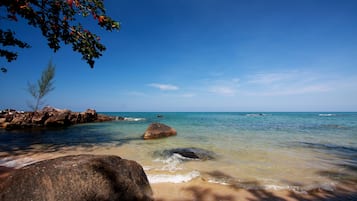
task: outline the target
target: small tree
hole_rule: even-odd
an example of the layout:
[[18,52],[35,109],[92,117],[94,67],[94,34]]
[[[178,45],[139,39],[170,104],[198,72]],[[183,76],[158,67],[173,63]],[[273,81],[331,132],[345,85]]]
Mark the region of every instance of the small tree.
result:
[[33,111],[37,111],[39,106],[43,104],[42,100],[44,96],[48,94],[50,91],[54,90],[53,83],[53,79],[55,75],[55,67],[52,63],[51,61],[50,61],[46,69],[42,72],[41,79],[37,80],[37,85],[32,83],[28,82],[28,91],[35,100],[35,104],[29,104],[29,105]]

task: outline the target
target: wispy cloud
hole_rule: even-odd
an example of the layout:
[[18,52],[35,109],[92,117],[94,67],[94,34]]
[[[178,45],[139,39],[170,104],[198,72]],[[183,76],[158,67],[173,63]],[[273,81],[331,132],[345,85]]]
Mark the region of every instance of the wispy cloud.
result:
[[279,82],[289,80],[292,78],[294,78],[294,75],[298,72],[294,71],[291,71],[293,72],[277,73],[260,73],[249,76],[249,78],[248,83],[255,84],[263,84],[263,85],[276,83]]
[[237,93],[237,89],[239,85],[240,81],[240,79],[238,78],[228,78],[224,80],[221,79],[217,80],[209,80],[210,84],[208,87],[208,91],[219,95],[229,96],[233,96]]
[[277,89],[267,88],[261,90],[253,91],[255,92],[250,92],[246,93],[249,95],[260,96],[279,96],[296,95],[300,95],[312,93],[322,93],[330,91],[331,89],[328,85],[316,84],[316,85],[296,86],[290,86],[282,87]]
[[320,93],[327,92],[333,89],[329,80],[325,77],[319,76],[313,73],[296,71],[289,71],[291,72],[275,73],[261,73],[250,75],[246,81],[246,88],[252,90],[246,94],[252,95],[271,96],[292,95],[298,95],[312,93]]
[[196,96],[196,94],[192,93],[184,93],[186,94],[182,94],[179,96],[186,98],[190,98]]
[[174,85],[168,84],[152,83],[147,86],[149,86],[160,89],[161,90],[167,91],[178,90],[179,88],[179,87]]
[[231,96],[235,95],[236,91],[233,87],[225,86],[215,86],[211,87],[210,91],[214,93],[222,95]]

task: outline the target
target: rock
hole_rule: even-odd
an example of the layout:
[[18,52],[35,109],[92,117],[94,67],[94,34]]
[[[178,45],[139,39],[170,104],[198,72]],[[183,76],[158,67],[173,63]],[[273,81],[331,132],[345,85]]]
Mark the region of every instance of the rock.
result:
[[95,110],[91,109],[87,109],[84,113],[81,114],[83,114],[82,118],[84,122],[94,122],[97,118],[97,114]]
[[49,113],[53,112],[57,112],[61,110],[50,106],[46,106],[41,110],[44,112],[48,112]]
[[96,119],[95,122],[102,122],[116,120],[124,120],[124,118],[120,119],[120,118],[117,119],[116,117],[106,116],[107,115],[98,114]]
[[49,200],[58,201],[131,201],[149,201],[153,200],[152,195],[153,194],[146,175],[141,166],[137,163],[133,161],[122,159],[117,156],[76,155],[78,156],[67,156],[36,163],[11,172],[9,176],[5,179],[0,188],[0,200],[5,201]]
[[173,136],[177,135],[177,134],[176,130],[164,124],[158,123],[153,123],[149,125],[149,126],[146,130],[143,136],[143,137],[145,140],[152,139],[164,138],[165,137]]
[[202,161],[208,160],[212,160],[216,158],[216,154],[214,152],[207,150],[204,149],[191,147],[192,148],[178,148],[160,151],[155,152],[154,155],[158,155],[166,159],[173,156],[175,154],[177,154],[181,156],[180,160],[204,160]]
[[98,114],[93,109],[89,109],[81,113],[77,112],[73,112],[69,110],[64,109],[62,110],[47,106],[42,109],[44,110],[33,112],[21,112],[10,110],[6,110],[1,112],[0,121],[0,127],[10,130],[31,129],[56,128],[62,128],[67,127],[71,125],[82,123],[100,122],[109,121],[115,120],[115,117]]
[[68,110],[63,110],[65,111],[60,111],[55,114],[53,114],[44,122],[44,126],[47,127],[66,127],[72,124],[68,118],[71,112]]
[[[3,166],[0,165],[0,181],[5,180],[3,179],[7,178],[12,171],[15,170],[14,168]],[[1,182],[0,183],[0,190],[1,188]]]
[[45,123],[45,122],[49,117],[49,116],[48,112],[43,112],[43,111],[41,112],[34,112],[33,116],[32,117],[32,123],[37,125],[41,125]]
[[6,122],[6,118],[0,118],[0,124],[2,124]]
[[122,121],[126,119],[125,118],[120,116],[117,116],[113,119],[118,120]]

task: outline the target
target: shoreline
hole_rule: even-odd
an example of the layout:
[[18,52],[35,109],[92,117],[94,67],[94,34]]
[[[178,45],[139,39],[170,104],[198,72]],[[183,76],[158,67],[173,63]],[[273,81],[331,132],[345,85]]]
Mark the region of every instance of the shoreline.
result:
[[[291,190],[275,190],[253,189],[255,190],[234,187],[234,186],[218,184],[206,182],[200,179],[196,179],[192,181],[183,183],[151,183],[150,185],[153,191],[153,196],[155,201],[218,201],[216,200],[225,201],[257,201],[261,200],[268,201],[299,201],[303,200],[326,201],[357,200],[357,189],[354,184],[342,185],[332,191],[317,189],[307,192],[295,192]],[[0,166],[0,188],[3,181],[10,175],[14,168],[4,167],[6,166]]]
[[[228,185],[213,183],[207,181],[200,177],[199,177],[187,182],[177,183],[150,183],[152,189],[154,193],[154,199],[157,201],[189,201],[193,200],[198,201],[209,201],[213,200],[230,201],[237,201],[241,200],[254,201],[262,200],[273,201],[296,201],[305,200],[324,201],[357,200],[357,181],[344,181],[344,183],[339,183],[333,191],[324,190],[320,188],[313,189],[307,192],[297,192],[293,190],[256,189],[251,189],[241,188],[234,185]],[[25,163],[29,162],[45,160],[67,155],[73,155],[85,153],[87,149],[81,150],[64,150],[48,153],[31,153],[17,155],[15,159]],[[3,180],[15,169],[20,167],[9,167],[0,165],[0,187]],[[95,154],[99,155],[112,154],[110,150],[104,149],[96,150]],[[123,158],[130,159],[123,154]],[[27,161],[30,157],[34,161]],[[1,159],[6,159],[3,154]]]

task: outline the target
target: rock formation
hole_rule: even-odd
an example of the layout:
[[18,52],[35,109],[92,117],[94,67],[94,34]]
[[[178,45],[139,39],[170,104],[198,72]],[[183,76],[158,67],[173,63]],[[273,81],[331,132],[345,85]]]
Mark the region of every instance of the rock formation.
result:
[[32,200],[43,201],[47,200],[60,201],[105,201],[109,200],[116,201],[152,201],[152,191],[146,175],[140,165],[133,161],[122,159],[117,156],[78,155],[76,156],[67,156],[40,162],[12,171],[8,177],[6,177],[0,188],[0,200],[5,201],[25,201]]
[[115,120],[117,118],[100,114],[98,114],[94,109],[88,109],[84,112],[74,112],[67,110],[58,109],[51,107],[45,107],[43,110],[34,112],[19,112],[12,110],[8,110],[0,113],[0,127],[2,127],[9,130],[24,129],[49,128],[58,128],[67,127],[71,125],[82,123],[100,122],[107,121]]
[[146,130],[143,136],[144,139],[146,140],[151,139],[155,139],[172,136],[177,135],[177,134],[176,130],[164,124],[158,123],[153,123],[149,125],[149,126]]

